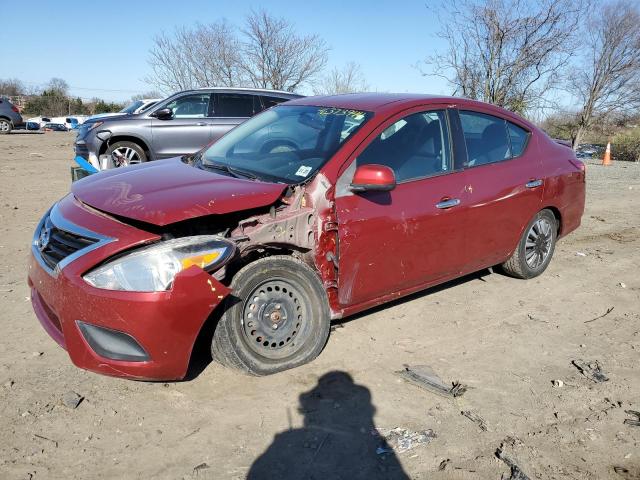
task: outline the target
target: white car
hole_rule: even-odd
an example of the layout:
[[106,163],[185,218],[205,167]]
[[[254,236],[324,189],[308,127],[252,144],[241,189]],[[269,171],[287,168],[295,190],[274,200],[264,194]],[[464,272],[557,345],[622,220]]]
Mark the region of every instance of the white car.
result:
[[91,120],[95,119],[100,118],[125,114],[136,114],[141,113],[145,111],[149,108],[156,104],[156,103],[162,99],[141,99],[133,102],[118,112],[102,113],[90,116],[87,120]]

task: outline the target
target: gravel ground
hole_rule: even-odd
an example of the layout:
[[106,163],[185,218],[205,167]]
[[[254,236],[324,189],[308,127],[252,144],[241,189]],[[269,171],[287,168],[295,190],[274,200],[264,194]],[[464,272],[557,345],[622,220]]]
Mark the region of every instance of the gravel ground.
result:
[[[640,410],[640,164],[589,165],[587,208],[581,228],[559,243],[553,262],[543,276],[526,282],[485,271],[371,311],[337,325],[323,354],[312,364],[267,378],[247,378],[208,362],[205,354],[197,356],[203,369],[189,381],[168,384],[136,382],[101,376],[74,368],[67,356],[42,330],[31,309],[26,282],[26,265],[32,231],[43,212],[69,189],[73,133],[48,133],[44,135],[0,135],[0,307],[2,323],[0,353],[0,479],[140,479],[345,478],[490,479],[509,478],[510,467],[495,455],[498,448],[531,479],[640,479],[640,427],[622,423],[631,416],[624,410]],[[462,381],[470,390],[455,399],[442,398],[408,383],[395,374],[406,365],[429,365],[444,379]],[[572,365],[573,359],[600,366],[609,381],[594,382]],[[485,420],[486,431],[460,412],[469,411]],[[376,447],[395,448],[393,452],[376,454]]]

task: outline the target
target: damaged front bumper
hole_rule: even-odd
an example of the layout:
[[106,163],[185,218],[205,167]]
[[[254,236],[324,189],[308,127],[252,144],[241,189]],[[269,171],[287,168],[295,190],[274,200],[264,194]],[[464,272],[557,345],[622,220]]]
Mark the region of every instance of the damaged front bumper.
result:
[[168,380],[181,379],[186,375],[193,346],[203,324],[229,293],[229,289],[199,267],[193,266],[177,274],[170,290],[161,292],[129,292],[98,289],[85,282],[81,275],[120,250],[153,240],[155,236],[116,221],[104,215],[84,209],[69,195],[56,206],[60,218],[67,222],[65,228],[73,230],[76,224],[86,225],[97,232],[111,232],[113,239],[76,256],[70,261],[51,268],[44,262],[37,244],[39,235],[35,237],[30,260],[28,278],[33,308],[40,322],[49,335],[66,350],[75,366],[103,374],[139,379]]

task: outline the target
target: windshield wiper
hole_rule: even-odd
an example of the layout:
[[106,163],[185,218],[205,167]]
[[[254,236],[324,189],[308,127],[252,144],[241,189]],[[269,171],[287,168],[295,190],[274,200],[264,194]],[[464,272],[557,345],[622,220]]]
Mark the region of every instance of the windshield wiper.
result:
[[229,166],[225,164],[203,163],[205,162],[200,161],[199,164],[202,168],[210,170],[217,170],[226,172],[233,176],[237,178],[248,178],[257,181],[258,177],[252,173]]

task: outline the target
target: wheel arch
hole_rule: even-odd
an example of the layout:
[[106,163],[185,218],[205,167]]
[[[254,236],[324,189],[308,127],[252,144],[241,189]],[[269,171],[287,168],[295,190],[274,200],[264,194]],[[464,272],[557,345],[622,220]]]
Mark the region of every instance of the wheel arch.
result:
[[556,220],[557,224],[557,233],[558,237],[560,237],[562,233],[563,224],[562,223],[562,215],[560,211],[560,209],[555,206],[551,205],[546,205],[548,206],[544,206],[541,210],[548,210],[552,212]]
[[144,140],[139,137],[133,135],[121,134],[116,134],[108,139],[108,141],[102,143],[99,152],[99,156],[105,153],[109,145],[122,141],[127,141],[138,144],[144,150],[147,155],[148,159],[150,159],[151,155],[150,149],[148,145]]

